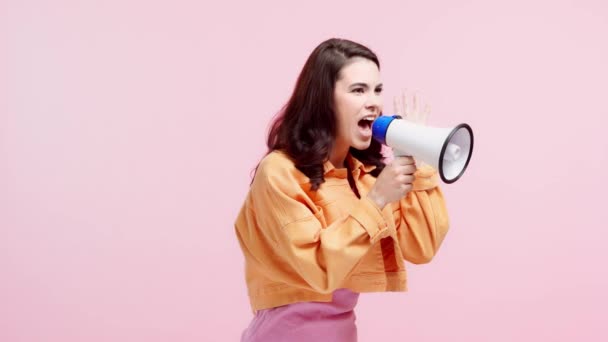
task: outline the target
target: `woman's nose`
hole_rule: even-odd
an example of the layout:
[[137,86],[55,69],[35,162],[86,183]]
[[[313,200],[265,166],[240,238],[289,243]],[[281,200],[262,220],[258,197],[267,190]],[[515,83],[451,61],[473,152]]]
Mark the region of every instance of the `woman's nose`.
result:
[[380,95],[373,94],[369,96],[366,104],[366,108],[369,109],[375,109],[379,111],[381,110],[382,106],[382,99]]

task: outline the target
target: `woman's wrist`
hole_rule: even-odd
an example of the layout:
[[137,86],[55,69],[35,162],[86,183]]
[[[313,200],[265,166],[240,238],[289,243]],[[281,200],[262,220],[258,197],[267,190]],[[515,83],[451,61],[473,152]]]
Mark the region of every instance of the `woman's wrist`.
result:
[[367,196],[372,202],[376,204],[377,207],[381,210],[383,210],[386,205],[386,201],[380,196],[378,196],[373,190],[369,192]]

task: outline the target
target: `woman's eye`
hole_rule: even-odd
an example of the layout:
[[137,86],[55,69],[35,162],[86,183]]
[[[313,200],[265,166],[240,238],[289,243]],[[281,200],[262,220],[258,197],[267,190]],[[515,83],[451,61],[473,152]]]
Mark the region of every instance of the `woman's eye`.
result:
[[358,93],[362,93],[365,91],[361,88],[357,88],[353,90],[353,92]]
[[376,93],[382,93],[383,88],[382,90],[382,88],[378,88],[377,90],[376,88]]

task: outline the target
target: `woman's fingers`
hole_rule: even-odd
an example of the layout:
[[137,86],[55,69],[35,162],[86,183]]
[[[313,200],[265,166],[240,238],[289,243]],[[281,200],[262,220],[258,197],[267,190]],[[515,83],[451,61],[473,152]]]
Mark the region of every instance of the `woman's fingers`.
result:
[[403,89],[400,96],[396,96],[393,98],[393,102],[395,114],[399,115],[403,118],[411,122],[419,124],[426,125],[431,109],[429,104],[421,100],[418,91],[414,91],[410,94],[407,89]]

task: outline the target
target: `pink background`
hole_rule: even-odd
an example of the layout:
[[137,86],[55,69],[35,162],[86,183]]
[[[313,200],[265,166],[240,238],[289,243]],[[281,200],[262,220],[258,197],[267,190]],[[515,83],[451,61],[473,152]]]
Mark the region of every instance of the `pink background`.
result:
[[381,58],[387,112],[392,111],[392,99],[402,88],[417,89],[432,107],[429,123],[440,127],[467,121],[475,130],[475,151],[468,171],[458,183],[443,186],[451,216],[451,231],[433,263],[410,267],[410,293],[362,294],[357,310],[360,341],[606,341],[608,295],[606,182],[608,105],[608,6],[605,1],[490,1],[298,2],[119,1],[49,1],[3,0],[0,11],[0,341],[236,341],[251,319],[243,274],[243,261],[232,226],[247,189],[251,171],[265,150],[264,139],[269,120],[286,101],[306,57],[318,43],[332,36],[349,38],[370,46]]

